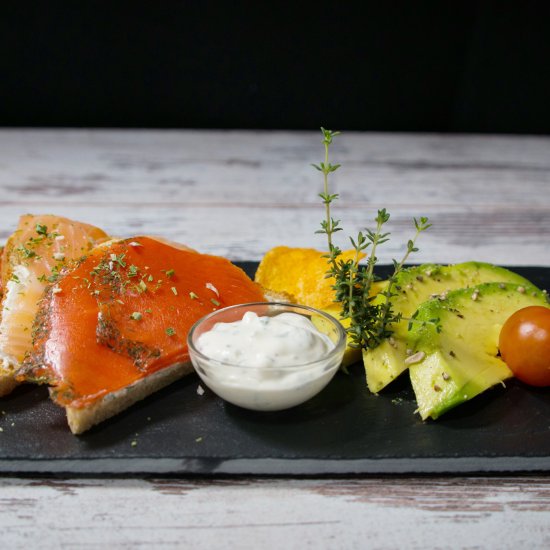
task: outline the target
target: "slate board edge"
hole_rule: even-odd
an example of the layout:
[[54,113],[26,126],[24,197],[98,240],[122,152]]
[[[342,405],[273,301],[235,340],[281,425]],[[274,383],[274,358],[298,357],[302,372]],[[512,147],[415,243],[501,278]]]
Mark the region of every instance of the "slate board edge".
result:
[[254,459],[238,458],[209,464],[208,458],[204,460],[171,458],[124,458],[36,460],[0,460],[0,475],[13,474],[97,475],[205,475],[209,476],[236,475],[299,476],[393,474],[446,474],[523,473],[548,472],[550,465],[550,457],[499,457],[482,459],[475,457],[388,459],[328,460],[306,459]]

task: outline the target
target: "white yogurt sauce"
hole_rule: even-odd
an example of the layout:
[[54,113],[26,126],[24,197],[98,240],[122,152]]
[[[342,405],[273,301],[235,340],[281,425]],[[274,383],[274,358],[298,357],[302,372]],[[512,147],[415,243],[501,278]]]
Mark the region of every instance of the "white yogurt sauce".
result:
[[244,315],[242,320],[229,323],[218,323],[208,332],[202,334],[197,341],[197,349],[210,358],[236,365],[254,367],[281,367],[313,362],[323,357],[335,346],[329,337],[319,331],[311,321],[302,315],[286,312],[272,317],[266,316],[259,317],[256,313],[248,311]]
[[[195,344],[197,349],[209,359],[196,359],[197,371],[207,386],[229,402],[254,410],[280,410],[297,405],[314,396],[330,381],[340,364],[341,356],[330,354],[335,345],[329,337],[318,330],[308,318],[294,313],[286,312],[270,317],[259,316],[251,311],[244,313],[242,320],[228,323],[217,323],[211,330],[200,335]],[[293,369],[292,365],[304,365]],[[211,360],[227,363],[222,365]]]

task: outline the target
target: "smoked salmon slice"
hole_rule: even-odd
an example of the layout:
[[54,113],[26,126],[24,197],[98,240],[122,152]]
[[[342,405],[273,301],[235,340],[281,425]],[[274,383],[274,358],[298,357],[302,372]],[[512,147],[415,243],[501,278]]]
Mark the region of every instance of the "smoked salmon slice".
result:
[[[50,384],[52,400],[67,409],[69,424],[74,433],[78,433],[143,397],[142,392],[136,392],[137,399],[127,397],[129,391],[176,365],[187,365],[181,375],[190,371],[186,337],[191,326],[201,317],[221,307],[248,302],[265,301],[261,288],[247,277],[245,273],[226,259],[183,249],[149,237],[136,237],[98,247],[46,291],[35,322],[33,351],[26,360],[19,374],[19,379]],[[89,409],[95,412],[81,420]],[[110,406],[119,399],[122,406]]]
[[98,244],[109,239],[107,234],[95,226],[52,215],[27,215],[21,216],[17,229],[9,238],[2,252],[0,277],[3,293],[0,326],[0,396],[9,393],[16,385],[14,373],[32,347],[32,327],[38,308],[38,304],[47,285],[55,281],[63,270],[70,262],[83,256]]

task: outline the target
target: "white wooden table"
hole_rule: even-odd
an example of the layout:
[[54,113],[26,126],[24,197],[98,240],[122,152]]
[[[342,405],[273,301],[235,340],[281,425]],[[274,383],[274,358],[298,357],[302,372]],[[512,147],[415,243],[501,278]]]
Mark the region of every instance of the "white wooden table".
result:
[[[0,477],[0,544],[2,548],[149,547],[236,548],[550,548],[550,478],[545,475],[528,476],[456,477],[374,477],[346,479],[63,479]],[[0,242],[7,238],[22,212],[55,213],[93,223],[116,235],[159,234],[234,260],[257,260],[274,244],[324,247],[324,240],[314,233],[323,214],[317,194],[321,189],[320,177],[309,164],[323,159],[319,133],[293,132],[124,131],[2,130],[0,134]],[[507,265],[550,265],[550,138],[371,134],[348,133],[337,139],[332,150],[333,161],[344,165],[333,177],[334,190],[341,195],[334,211],[349,235],[370,224],[377,208],[386,207],[391,213],[392,241],[378,254],[383,264],[400,255],[406,239],[412,234],[411,217],[428,215],[435,227],[422,236],[416,261],[455,262],[476,259]]]

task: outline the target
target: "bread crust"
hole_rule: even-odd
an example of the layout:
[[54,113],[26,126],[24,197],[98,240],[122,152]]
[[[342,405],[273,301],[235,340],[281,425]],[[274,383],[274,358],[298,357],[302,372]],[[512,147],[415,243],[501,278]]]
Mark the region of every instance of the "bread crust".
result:
[[80,408],[69,406],[65,406],[69,428],[73,434],[81,434],[97,424],[119,413],[153,393],[172,383],[193,371],[191,362],[184,363],[178,363],[162,369],[120,390],[109,393],[88,406]]
[[3,397],[11,393],[19,384],[16,380],[11,370],[9,373],[0,373],[0,397]]

